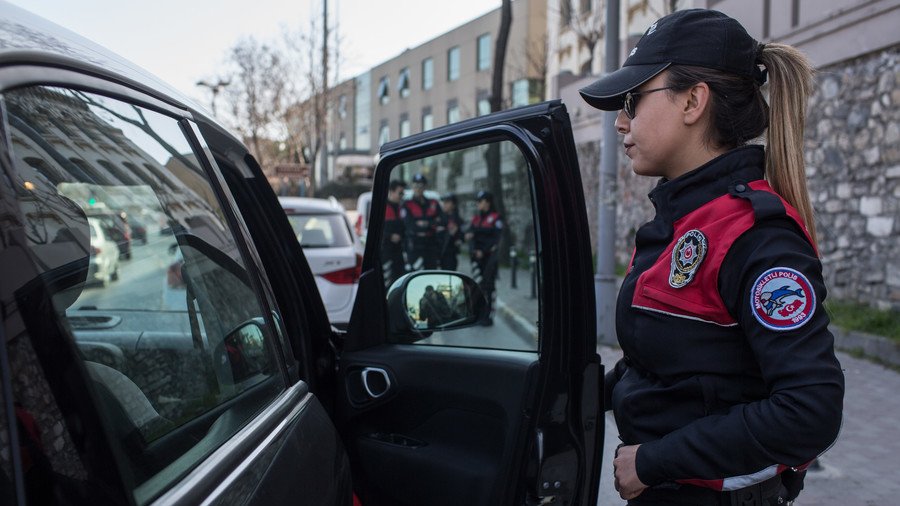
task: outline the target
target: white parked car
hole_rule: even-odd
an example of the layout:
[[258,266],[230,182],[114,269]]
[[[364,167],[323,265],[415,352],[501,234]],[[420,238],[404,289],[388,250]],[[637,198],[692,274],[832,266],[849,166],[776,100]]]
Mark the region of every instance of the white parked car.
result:
[[357,289],[362,261],[361,250],[358,238],[349,223],[343,207],[335,199],[324,199],[293,197],[279,197],[279,202],[284,210],[304,253],[312,271],[315,275],[316,283],[332,324],[340,328],[344,328],[349,321]]
[[118,279],[118,272],[120,251],[115,241],[107,235],[107,230],[98,218],[88,216],[87,220],[89,225],[91,253],[89,262],[88,281],[98,282],[107,287],[110,282]]

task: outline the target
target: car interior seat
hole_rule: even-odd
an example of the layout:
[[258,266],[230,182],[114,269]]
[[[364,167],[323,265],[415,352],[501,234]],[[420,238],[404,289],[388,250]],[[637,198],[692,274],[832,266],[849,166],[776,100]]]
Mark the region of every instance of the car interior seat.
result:
[[[126,455],[132,460],[132,468],[136,470],[134,480],[141,481],[160,467],[154,457],[145,451],[146,444],[152,437],[171,425],[170,421],[161,416],[143,391],[124,372],[93,360],[89,351],[77,348],[99,403],[99,407],[105,414],[113,437],[121,442]],[[49,289],[55,312],[62,321],[68,321],[67,313],[78,300],[86,286],[91,248],[87,217],[83,209],[70,199],[60,195],[65,205],[67,227],[60,230],[55,241],[55,248],[75,259],[65,264],[69,273],[66,283]]]
[[302,247],[316,247],[327,246],[328,242],[324,231],[320,229],[306,229],[301,232],[300,243]]

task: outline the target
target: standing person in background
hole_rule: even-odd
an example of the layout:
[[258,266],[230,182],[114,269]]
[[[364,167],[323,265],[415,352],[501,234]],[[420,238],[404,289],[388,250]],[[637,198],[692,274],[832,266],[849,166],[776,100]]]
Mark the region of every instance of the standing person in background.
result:
[[[738,22],[715,10],[691,9],[668,15],[650,26],[621,68],[580,91],[586,102],[602,110],[620,110],[615,122],[636,175],[661,178],[650,196],[657,216],[637,231],[633,257],[617,299],[617,336],[625,357],[607,374],[605,403],[613,408],[621,440],[613,465],[616,489],[629,504],[756,505],[785,504],[799,495],[806,467],[835,441],[841,424],[844,379],[834,352],[828,317],[822,304],[826,294],[803,166],[803,128],[813,71],[806,57],[789,45],[756,43]],[[766,133],[767,148],[748,143]],[[760,88],[768,80],[769,104]]]
[[440,292],[434,289],[433,285],[427,285],[419,304],[419,320],[426,321],[429,328],[436,328],[453,320],[454,316],[453,311],[444,295]]
[[381,256],[385,285],[389,286],[406,272],[405,266],[406,262],[403,255],[403,245],[405,233],[404,222],[401,217],[401,206],[406,183],[400,180],[392,180],[389,184],[387,203],[385,211],[385,221],[383,237],[381,248]]
[[439,261],[439,245],[437,241],[439,234],[443,232],[443,214],[440,205],[437,200],[427,198],[424,193],[427,186],[427,178],[422,174],[416,174],[412,179],[413,193],[412,198],[404,202],[401,209],[401,215],[403,219],[407,238],[406,250],[407,254],[408,270],[437,269]]
[[486,191],[481,191],[476,195],[477,211],[471,221],[469,229],[465,236],[467,241],[470,241],[470,257],[472,264],[473,278],[478,282],[488,301],[489,312],[482,325],[492,325],[491,311],[493,310],[499,257],[497,253],[503,229],[503,220],[499,213],[493,209],[493,195]]
[[458,257],[463,240],[463,233],[461,228],[463,223],[457,207],[457,197],[452,193],[443,196],[442,201],[444,228],[440,242],[441,243],[440,268],[447,270],[457,270],[458,264]]

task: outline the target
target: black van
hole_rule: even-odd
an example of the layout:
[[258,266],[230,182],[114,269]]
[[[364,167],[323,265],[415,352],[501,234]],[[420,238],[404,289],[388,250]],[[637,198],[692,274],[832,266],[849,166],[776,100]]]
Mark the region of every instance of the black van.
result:
[[[602,442],[602,368],[596,353],[591,254],[581,182],[565,107],[551,102],[477,118],[384,145],[376,171],[368,242],[354,313],[346,333],[332,329],[303,253],[260,167],[240,141],[199,108],[158,80],[84,39],[8,4],[0,4],[0,340],[0,398],[0,504],[217,504],[428,505],[596,504]],[[379,254],[389,179],[404,179],[424,171],[435,188],[459,194],[464,217],[475,208],[465,197],[492,183],[505,215],[505,244],[534,252],[534,299],[498,284],[493,310],[518,313],[518,324],[476,325],[490,306],[467,261],[456,271],[415,271],[386,288]],[[92,249],[87,216],[103,206],[137,216],[150,232],[109,286],[86,283]],[[454,307],[441,321],[421,319],[418,303],[429,285]],[[501,257],[496,267],[503,277],[507,262]]]

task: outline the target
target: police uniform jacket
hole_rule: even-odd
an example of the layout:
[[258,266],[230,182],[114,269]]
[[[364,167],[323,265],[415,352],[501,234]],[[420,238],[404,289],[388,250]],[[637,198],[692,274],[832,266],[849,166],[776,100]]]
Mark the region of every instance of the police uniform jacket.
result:
[[[445,212],[442,224],[445,227],[444,238],[446,242],[446,251],[454,254],[459,252],[459,245],[461,242],[464,235],[462,229],[464,223],[458,211],[456,210],[450,213]],[[453,224],[457,227],[455,233],[451,234],[449,231],[449,224]]]
[[405,230],[405,226],[401,216],[400,204],[388,201],[386,206],[385,213],[384,233],[383,235],[385,245],[391,245],[396,244],[390,241],[390,235],[397,234],[403,237]]
[[473,235],[473,242],[472,246],[474,250],[480,250],[485,254],[493,253],[496,249],[501,238],[503,223],[502,219],[499,213],[492,210],[484,212],[479,212],[474,215],[471,222],[469,230]]
[[759,145],[737,148],[674,180],[664,180],[649,194],[657,216],[637,231],[633,258],[617,300],[616,329],[624,357],[607,376],[606,406],[612,406],[623,444],[641,444],[636,457],[636,471],[641,481],[651,487],[642,496],[676,497],[690,493],[735,490],[772,478],[786,469],[802,469],[835,441],[842,420],[843,376],[835,355],[823,302],[825,294],[820,261],[797,212],[769,188],[764,179],[764,150]]
[[421,240],[431,238],[435,236],[437,226],[441,224],[443,212],[437,200],[425,198],[419,200],[414,198],[403,202],[401,213],[407,235],[414,240]]

